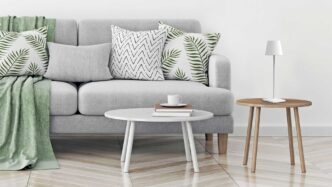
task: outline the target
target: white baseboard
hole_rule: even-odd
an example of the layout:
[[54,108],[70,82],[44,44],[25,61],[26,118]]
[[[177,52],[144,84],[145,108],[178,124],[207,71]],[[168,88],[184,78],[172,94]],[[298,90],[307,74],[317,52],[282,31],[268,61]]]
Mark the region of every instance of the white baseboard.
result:
[[[302,136],[332,136],[332,126],[303,126],[302,129]],[[274,126],[262,126],[264,127],[260,127],[259,135],[262,136],[288,136],[287,129],[287,127],[283,126],[282,127]],[[245,126],[236,126],[235,125],[233,134],[230,135],[233,136],[245,136],[246,134],[247,127]],[[296,136],[296,130],[294,126],[293,129],[293,135]],[[254,125],[253,123],[252,136],[254,133]]]

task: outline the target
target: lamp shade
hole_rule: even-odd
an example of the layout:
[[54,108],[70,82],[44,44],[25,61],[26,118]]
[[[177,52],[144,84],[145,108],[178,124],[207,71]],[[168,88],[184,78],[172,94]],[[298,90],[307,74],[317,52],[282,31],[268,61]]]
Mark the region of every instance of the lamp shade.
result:
[[283,55],[281,43],[279,40],[275,41],[276,40],[270,40],[268,41],[267,42],[267,43],[265,55]]

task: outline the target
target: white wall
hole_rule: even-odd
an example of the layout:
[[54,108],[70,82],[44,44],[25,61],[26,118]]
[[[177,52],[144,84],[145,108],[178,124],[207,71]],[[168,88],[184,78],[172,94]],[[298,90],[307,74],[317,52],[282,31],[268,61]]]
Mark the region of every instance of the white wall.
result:
[[[0,8],[1,15],[44,15],[49,17],[82,19],[89,18],[194,18],[200,20],[204,32],[220,32],[222,36],[221,42],[216,51],[225,55],[232,61],[232,89],[236,98],[249,97],[269,97],[271,92],[272,70],[272,58],[264,56],[266,41],[270,39],[281,39],[284,49],[284,56],[277,58],[277,95],[281,97],[301,98],[313,101],[313,107],[301,109],[301,118],[303,126],[308,127],[324,126],[332,128],[332,13],[332,1],[328,0],[203,0],[124,0],[118,1],[104,0],[2,0]],[[284,110],[277,111],[263,110],[262,115],[262,126],[277,126],[286,122]],[[234,114],[236,127],[246,126],[247,109],[236,106]]]

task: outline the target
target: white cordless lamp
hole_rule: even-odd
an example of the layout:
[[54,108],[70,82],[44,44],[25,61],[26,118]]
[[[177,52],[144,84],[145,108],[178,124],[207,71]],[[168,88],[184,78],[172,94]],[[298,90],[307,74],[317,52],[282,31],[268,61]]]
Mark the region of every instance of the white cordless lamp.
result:
[[267,43],[265,55],[269,56],[273,56],[273,97],[271,98],[266,98],[262,100],[273,103],[278,103],[285,102],[285,100],[284,99],[276,98],[275,95],[275,62],[276,56],[280,56],[283,55],[281,44],[282,43],[278,40],[279,41],[268,40]]

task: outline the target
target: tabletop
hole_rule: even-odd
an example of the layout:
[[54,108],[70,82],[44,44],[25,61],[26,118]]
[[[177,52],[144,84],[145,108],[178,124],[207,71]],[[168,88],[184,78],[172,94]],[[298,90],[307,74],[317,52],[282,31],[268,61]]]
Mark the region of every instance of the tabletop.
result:
[[240,105],[253,107],[272,108],[285,108],[302,107],[311,106],[312,104],[312,102],[311,101],[295,99],[284,99],[286,100],[285,102],[277,103],[272,103],[265,101],[261,98],[249,98],[245,99],[238,99],[236,103]]
[[142,122],[178,122],[193,121],[197,121],[209,119],[213,117],[213,113],[207,111],[199,110],[194,110],[191,117],[153,117],[152,114],[154,110],[153,108],[132,108],[130,109],[124,109],[112,110],[105,112],[105,117],[113,119],[129,121]]

